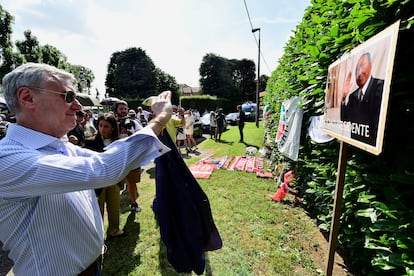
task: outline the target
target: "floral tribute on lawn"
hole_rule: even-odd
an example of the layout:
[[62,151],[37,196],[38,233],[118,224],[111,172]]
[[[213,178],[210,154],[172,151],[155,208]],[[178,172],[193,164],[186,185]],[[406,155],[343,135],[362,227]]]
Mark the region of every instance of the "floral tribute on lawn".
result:
[[228,156],[213,158],[215,157],[208,157],[201,160],[196,163],[191,165],[189,168],[195,178],[208,179],[215,170],[224,169],[232,171],[244,171],[250,173],[256,173],[257,177],[262,177],[269,178],[273,177],[271,172],[263,172],[263,165],[264,161],[262,157],[257,157],[251,156],[245,155],[247,156]]

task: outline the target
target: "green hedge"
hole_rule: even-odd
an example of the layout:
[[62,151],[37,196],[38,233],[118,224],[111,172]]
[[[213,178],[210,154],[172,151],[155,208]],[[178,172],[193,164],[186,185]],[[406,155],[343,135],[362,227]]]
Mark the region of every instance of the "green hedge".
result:
[[[374,275],[389,273],[396,275],[414,275],[414,165],[414,123],[414,67],[414,1],[383,1],[326,1],[314,0],[307,9],[301,23],[297,27],[294,35],[286,45],[284,54],[279,61],[279,65],[268,80],[265,102],[269,104],[273,113],[273,120],[277,123],[281,101],[295,95],[305,96],[308,101],[304,108],[304,115],[299,159],[297,163],[298,173],[297,185],[306,206],[315,216],[322,231],[328,234],[332,217],[339,145],[338,141],[333,141],[326,144],[313,144],[306,135],[310,117],[324,113],[324,94],[328,66],[346,52],[368,39],[401,18],[400,31],[391,90],[383,153],[376,156],[355,148],[350,148],[346,174],[343,205],[339,238],[339,246],[351,260],[353,269],[359,274]],[[273,124],[273,128],[267,130],[273,139],[277,124]]]
[[[235,112],[237,106],[232,102],[226,99],[208,95],[198,95],[194,96],[184,96],[180,97],[180,105],[186,109],[192,108],[193,109],[197,109],[201,114],[206,110],[210,111],[215,110],[218,108],[223,108],[224,112],[227,113],[231,112]],[[127,101],[129,108],[136,110],[138,106],[142,106],[143,99],[137,98],[123,98],[121,99]],[[144,109],[149,109],[149,107],[143,106]],[[109,110],[112,110],[112,107],[108,107]]]
[[225,113],[233,111],[230,110],[235,110],[236,108],[229,100],[208,95],[201,95],[197,96],[180,96],[180,105],[186,109],[192,108],[193,109],[197,109],[202,114],[205,110],[210,111],[215,110],[222,107]]

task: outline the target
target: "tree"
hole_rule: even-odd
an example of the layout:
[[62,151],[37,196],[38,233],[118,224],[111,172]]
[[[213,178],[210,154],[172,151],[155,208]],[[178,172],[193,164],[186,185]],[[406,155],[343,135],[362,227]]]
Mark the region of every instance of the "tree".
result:
[[67,61],[67,57],[60,51],[56,47],[49,45],[41,46],[37,40],[36,36],[32,35],[31,30],[24,31],[25,40],[21,41],[16,41],[16,45],[21,55],[25,58],[25,62],[40,62],[54,66],[65,70],[71,73],[75,76],[76,82],[74,85],[76,86],[78,91],[90,94],[91,83],[94,79],[94,74],[90,69],[85,67],[81,65],[75,65],[71,64]]
[[74,85],[76,86],[78,91],[90,94],[91,85],[95,77],[92,70],[81,65],[74,65],[68,62],[66,56],[59,50],[55,47],[47,44],[43,46],[39,46],[40,58],[39,62],[51,65],[65,70],[71,73],[75,76],[76,82]]
[[42,58],[42,62],[59,68],[63,68],[66,67],[67,61],[67,57],[55,47],[47,44],[45,45],[40,47],[40,50]]
[[235,86],[233,84],[232,76],[233,78],[232,69],[230,63],[227,59],[221,57],[214,54],[208,54],[204,56],[201,64],[199,70],[201,78],[200,79],[200,83],[202,87],[203,93],[211,95],[231,99],[234,95]]
[[245,101],[254,100],[255,98],[256,85],[255,76],[255,63],[251,60],[245,59],[240,60],[233,60],[233,82],[240,92],[240,98]]
[[19,51],[24,57],[26,62],[36,62],[36,63],[41,61],[41,57],[42,51],[36,36],[33,36],[30,30],[26,30],[24,33],[25,40],[20,41],[16,41],[16,46]]
[[2,8],[0,4],[0,79],[2,79],[4,75],[11,71],[15,67],[23,63],[24,58],[19,54],[13,52],[13,43],[11,39],[12,29],[11,24],[13,23],[14,19],[12,15]]
[[2,8],[1,4],[0,6],[0,47],[3,52],[4,49],[11,48],[13,45],[11,38],[12,30],[11,25],[14,21],[14,17],[12,15]]
[[269,78],[269,76],[265,75],[261,75],[260,77],[259,88],[260,93],[261,91],[265,91],[267,84],[267,82]]
[[108,67],[108,71],[105,83],[106,87],[106,92],[114,96],[129,98],[136,98],[138,97],[145,98],[156,94],[157,82],[155,70],[156,68],[151,58],[146,55],[145,51],[140,48],[130,48],[120,52],[116,52],[112,54]]
[[89,93],[91,84],[94,79],[93,72],[89,69],[80,65],[73,65],[68,62],[66,56],[54,46],[48,45],[41,46],[37,39],[30,30],[25,30],[24,35],[25,39],[21,41],[16,41],[16,45],[18,52],[13,52],[13,43],[11,39],[12,31],[11,25],[14,20],[13,16],[3,9],[0,4],[0,79],[14,68],[26,62],[40,62],[54,66],[68,71],[74,74],[77,82],[76,84],[79,91],[86,91]]
[[111,55],[110,60],[110,61],[107,68],[107,74],[105,82],[106,90],[106,94],[110,96],[114,96],[113,94],[116,88],[115,75],[117,68],[117,61],[116,63],[117,57],[120,53],[121,52],[115,52]]
[[179,86],[176,81],[176,79],[172,76],[164,72],[161,69],[157,68],[155,69],[156,79],[156,88],[157,94],[163,91],[170,90],[172,94],[172,98],[171,99],[172,103],[177,104],[179,103],[179,96],[178,89],[179,91]]
[[240,60],[234,59],[230,60],[213,54],[208,54],[203,57],[202,63],[199,70],[201,78],[200,81],[204,94],[214,95],[220,97],[228,99],[231,101],[241,102],[254,99],[256,90],[255,79],[255,65],[252,60],[244,59]]
[[114,52],[111,56],[109,64],[105,83],[106,87],[106,93],[112,96],[115,96],[123,98],[146,98],[150,96],[157,95],[162,91],[169,90],[172,92],[172,103],[179,103],[179,95],[178,93],[179,87],[174,77],[162,71],[162,70],[155,66],[151,58],[146,55],[145,51],[140,48],[130,48],[123,51]]
[[76,85],[78,91],[84,93],[91,94],[90,90],[92,81],[94,80],[94,76],[93,72],[89,69],[83,66],[79,65],[74,65],[68,64],[68,68],[66,69],[74,75],[77,81]]

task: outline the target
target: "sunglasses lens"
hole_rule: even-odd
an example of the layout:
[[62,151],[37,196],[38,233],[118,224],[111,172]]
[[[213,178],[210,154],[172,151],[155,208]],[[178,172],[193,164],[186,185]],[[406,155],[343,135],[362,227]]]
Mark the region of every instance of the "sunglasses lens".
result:
[[76,93],[73,91],[67,91],[66,94],[65,99],[67,103],[70,103],[74,101],[76,97]]

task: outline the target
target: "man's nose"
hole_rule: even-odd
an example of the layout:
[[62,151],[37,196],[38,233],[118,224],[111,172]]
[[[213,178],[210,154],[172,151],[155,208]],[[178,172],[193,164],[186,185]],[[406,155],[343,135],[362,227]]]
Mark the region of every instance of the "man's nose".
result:
[[71,108],[75,110],[82,110],[83,108],[83,107],[80,103],[78,99],[75,98],[72,102]]

